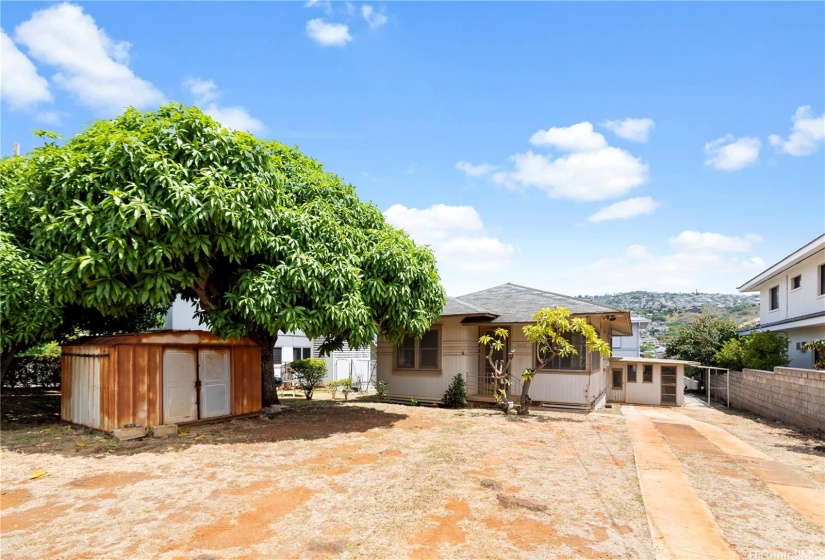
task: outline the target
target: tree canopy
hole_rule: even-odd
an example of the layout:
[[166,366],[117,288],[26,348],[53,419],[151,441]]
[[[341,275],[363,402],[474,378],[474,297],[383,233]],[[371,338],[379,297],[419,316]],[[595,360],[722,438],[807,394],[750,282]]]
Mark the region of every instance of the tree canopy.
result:
[[265,406],[277,401],[272,370],[272,348],[279,331],[302,331],[311,338],[326,337],[325,350],[339,347],[345,340],[353,347],[368,345],[380,334],[397,343],[406,335],[420,336],[439,315],[445,300],[432,251],[416,244],[403,232],[389,226],[376,206],[359,200],[354,189],[297,149],[224,128],[196,108],[171,104],[145,113],[132,108],[116,119],[96,122],[60,146],[52,141],[23,159],[9,179],[16,194],[14,211],[25,217],[31,247],[48,278],[51,300],[58,305],[77,305],[117,316],[134,305],[170,305],[177,294],[200,305],[200,317],[217,335],[227,337],[249,336],[261,345]]
[[672,358],[691,361],[695,361],[707,366],[713,366],[718,365],[716,356],[726,341],[737,337],[738,329],[733,321],[712,317],[708,315],[699,315],[694,322],[680,329],[672,339],[665,344],[666,355]]

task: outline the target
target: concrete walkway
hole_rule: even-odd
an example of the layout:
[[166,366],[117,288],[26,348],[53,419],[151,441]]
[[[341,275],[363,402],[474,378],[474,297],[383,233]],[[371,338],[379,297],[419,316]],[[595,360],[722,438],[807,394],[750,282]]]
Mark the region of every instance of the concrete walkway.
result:
[[679,413],[673,408],[623,406],[621,410],[626,418],[633,445],[640,485],[652,536],[656,541],[662,558],[737,558],[738,556],[724,537],[709,508],[692,486],[673,450],[725,456],[732,462],[740,464],[799,513],[825,531],[825,491],[797,469],[776,461],[764,453],[722,429]]

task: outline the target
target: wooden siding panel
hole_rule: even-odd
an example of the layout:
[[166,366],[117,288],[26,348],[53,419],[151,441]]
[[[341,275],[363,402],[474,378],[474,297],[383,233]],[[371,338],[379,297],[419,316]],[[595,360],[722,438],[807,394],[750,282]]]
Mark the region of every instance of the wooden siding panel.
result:
[[239,414],[242,408],[240,400],[240,389],[241,385],[239,377],[240,377],[241,364],[239,362],[241,358],[240,352],[238,348],[233,348],[230,361],[232,385],[232,414]]
[[[73,366],[73,357],[64,355],[61,358],[61,419],[65,421],[72,421],[71,413],[72,391],[72,386],[71,382]],[[71,348],[64,348],[63,353],[70,352]]]
[[147,388],[148,384],[148,370],[149,354],[151,347],[147,346],[136,346],[134,353],[133,388],[131,395],[131,400],[132,422],[138,423],[142,426],[148,426]]
[[146,394],[146,422],[148,426],[162,425],[162,397],[161,393],[162,381],[162,346],[146,346],[148,352],[147,359]]
[[117,370],[115,373],[114,401],[113,428],[119,428],[126,424],[131,423],[131,412],[130,408],[132,387],[132,381],[134,358],[134,346],[128,345],[119,346]]
[[262,405],[262,382],[261,359],[261,350],[258,346],[247,347],[251,359],[250,368],[250,376],[248,377],[247,388],[250,404],[250,411],[257,411],[261,409]]

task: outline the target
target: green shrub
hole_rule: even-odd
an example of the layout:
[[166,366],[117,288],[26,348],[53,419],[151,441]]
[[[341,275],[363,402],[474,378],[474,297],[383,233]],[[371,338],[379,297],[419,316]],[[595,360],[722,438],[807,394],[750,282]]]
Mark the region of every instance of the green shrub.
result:
[[733,371],[741,371],[743,368],[743,360],[744,350],[741,340],[734,338],[725,341],[720,349],[716,354],[714,359],[716,364],[720,367],[726,368]]
[[787,337],[771,331],[763,331],[750,334],[743,339],[743,366],[747,368],[767,371],[771,371],[778,366],[785,366],[789,363],[788,354],[788,341]]
[[378,397],[383,400],[387,397],[388,393],[388,386],[387,381],[381,380],[377,382],[377,387],[376,389]]
[[327,385],[332,392],[333,400],[338,390],[340,390],[343,394],[346,401],[348,397],[348,393],[352,391],[352,378],[345,378],[347,379],[342,379],[331,382]]
[[444,404],[447,408],[460,408],[466,405],[466,389],[465,382],[461,374],[456,374],[453,378],[450,385],[444,394],[442,400]]
[[326,376],[327,371],[326,364],[323,360],[315,358],[309,358],[301,360],[293,361],[291,367],[294,372],[299,385],[304,392],[307,400],[311,400],[315,388]]

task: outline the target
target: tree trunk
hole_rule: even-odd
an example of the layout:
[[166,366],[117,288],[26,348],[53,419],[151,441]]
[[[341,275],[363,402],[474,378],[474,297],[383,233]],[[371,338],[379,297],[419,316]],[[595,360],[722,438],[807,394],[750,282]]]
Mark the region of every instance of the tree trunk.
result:
[[530,400],[529,395],[529,391],[532,381],[532,377],[523,381],[523,384],[520,397],[520,407],[518,411],[518,415],[529,415],[529,406]]
[[6,352],[3,352],[0,358],[0,387],[4,381],[5,376],[15,356],[16,356],[17,350],[14,348]]
[[258,344],[261,350],[262,407],[266,407],[280,404],[274,372],[274,347],[278,337],[270,334],[262,330],[249,331],[249,338]]

